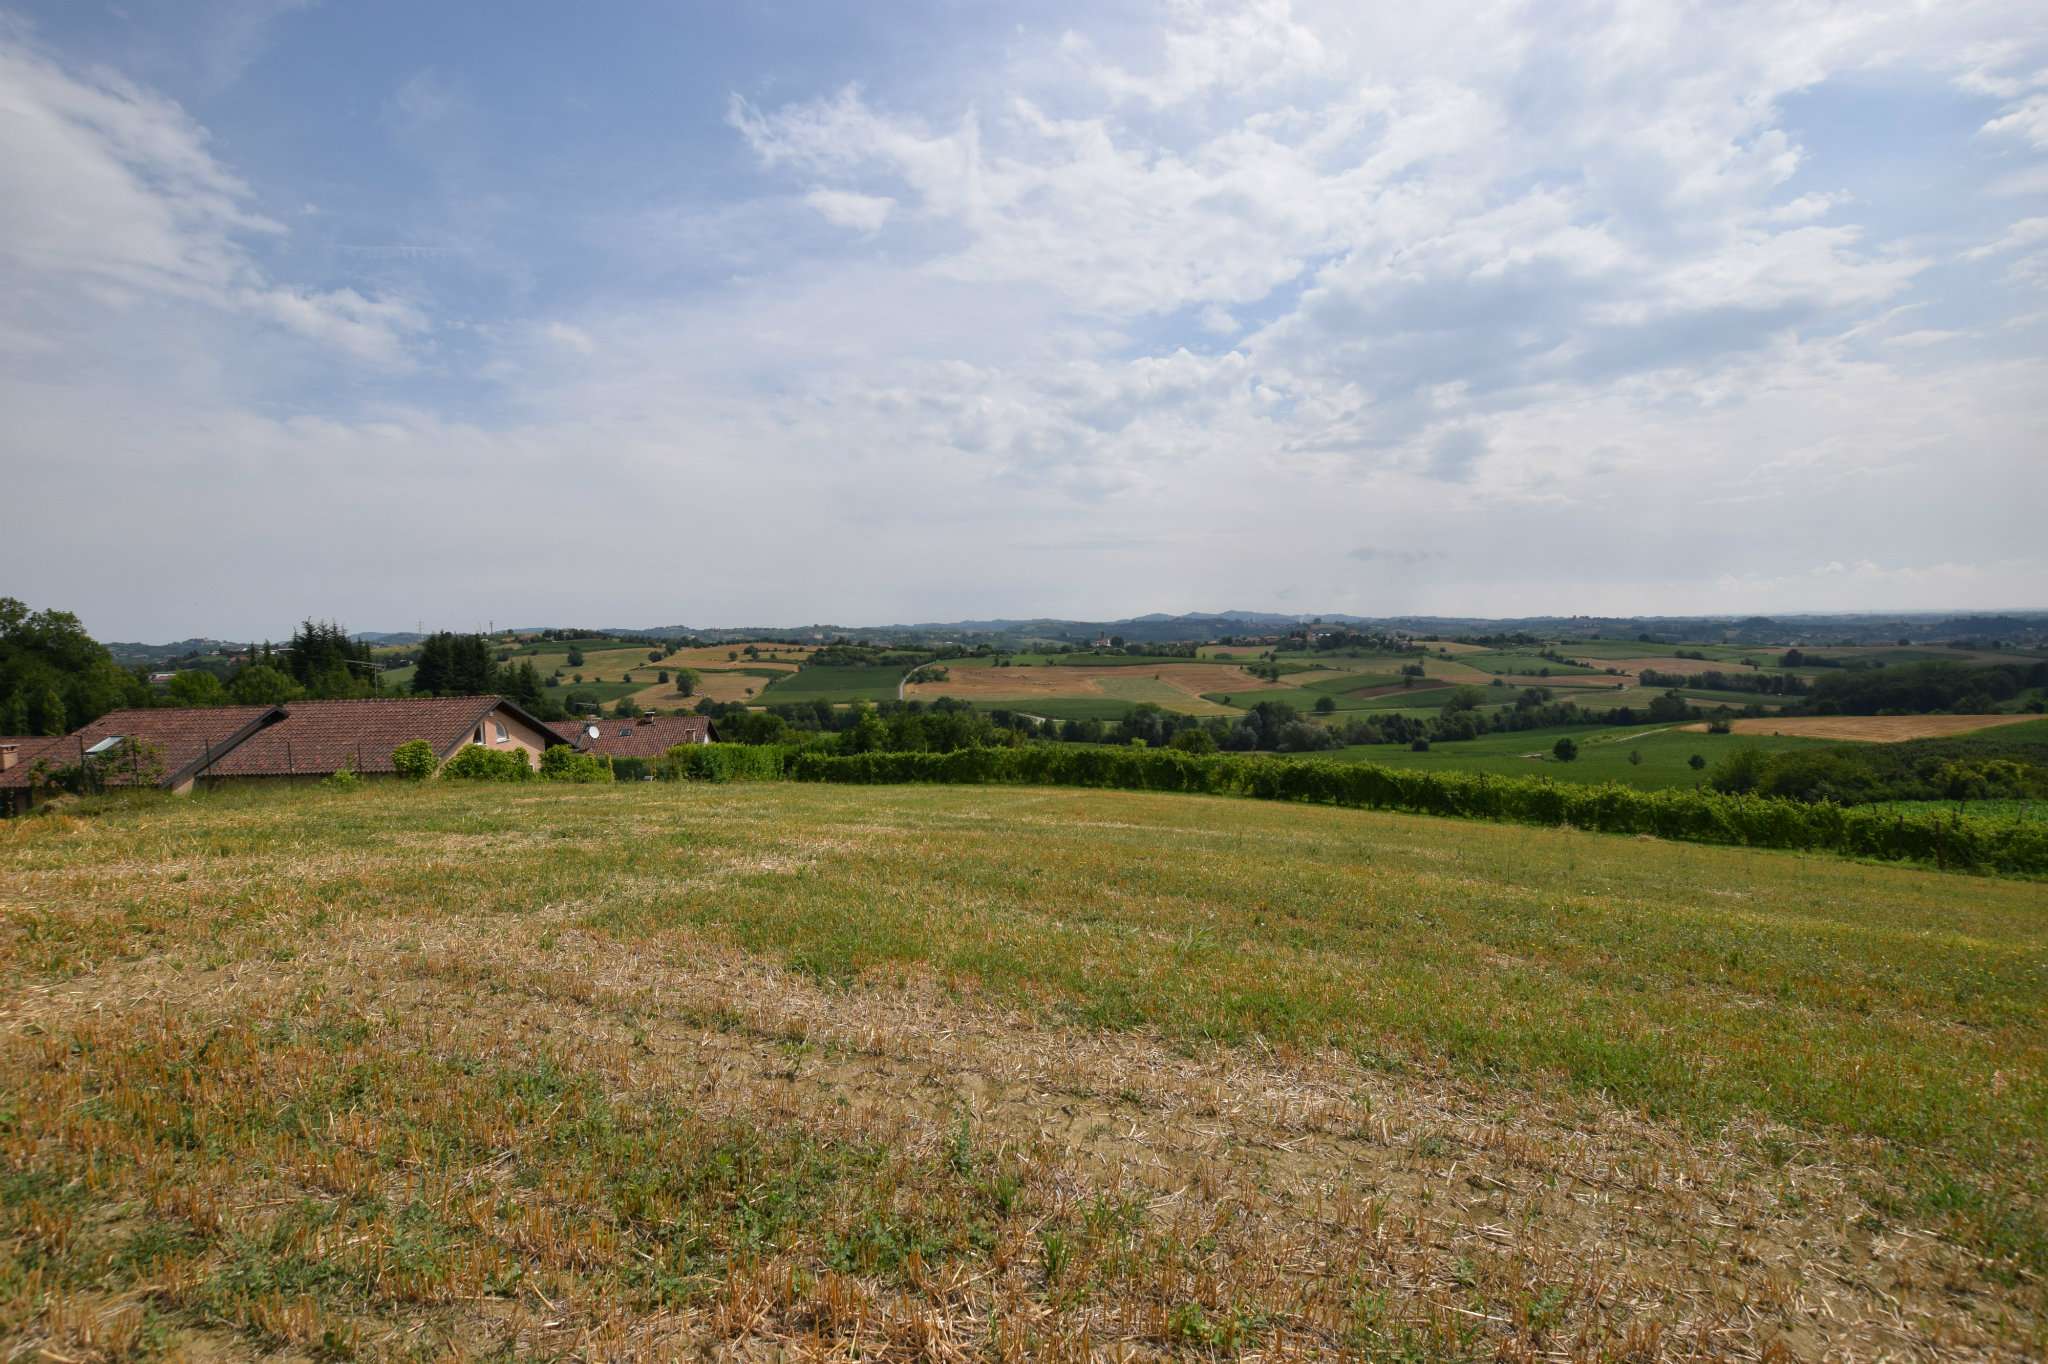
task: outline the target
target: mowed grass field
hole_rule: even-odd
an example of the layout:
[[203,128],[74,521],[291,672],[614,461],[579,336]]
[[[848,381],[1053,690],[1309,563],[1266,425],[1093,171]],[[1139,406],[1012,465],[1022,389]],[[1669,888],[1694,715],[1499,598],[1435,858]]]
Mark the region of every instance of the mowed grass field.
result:
[[[1541,776],[1560,781],[1590,784],[1613,782],[1648,790],[1700,785],[1714,764],[1730,752],[1746,748],[1774,752],[1786,749],[1831,746],[1823,739],[1795,737],[1716,735],[1674,727],[1645,727],[1573,726],[1484,735],[1468,741],[1437,741],[1427,752],[1416,752],[1403,745],[1359,745],[1335,751],[1330,757],[1402,768],[1463,771],[1505,776]],[[1579,746],[1577,759],[1565,763],[1552,757],[1554,744],[1568,736]],[[1694,754],[1706,759],[1706,770],[1693,770],[1689,760]],[[1630,753],[1640,755],[1641,762],[1630,762]]]
[[0,824],[0,1334],[21,1358],[739,1357],[1616,1359],[2038,1357],[2042,1347],[2048,1049],[2048,892],[2039,884],[1550,830],[1195,797],[1067,790],[766,785],[513,788],[434,786],[236,793]]

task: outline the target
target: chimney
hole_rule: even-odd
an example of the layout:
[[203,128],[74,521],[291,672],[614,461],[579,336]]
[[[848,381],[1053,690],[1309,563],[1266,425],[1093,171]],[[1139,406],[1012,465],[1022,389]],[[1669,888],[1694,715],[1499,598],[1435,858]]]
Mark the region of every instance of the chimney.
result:
[[11,770],[16,764],[18,757],[18,745],[9,744],[0,746],[0,772]]

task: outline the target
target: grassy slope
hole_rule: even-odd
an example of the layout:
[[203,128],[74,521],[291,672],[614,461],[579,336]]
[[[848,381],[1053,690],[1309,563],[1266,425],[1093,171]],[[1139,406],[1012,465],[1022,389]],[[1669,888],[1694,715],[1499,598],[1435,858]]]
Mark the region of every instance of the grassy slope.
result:
[[[1544,776],[1556,780],[1588,783],[1619,782],[1645,789],[1696,785],[1705,774],[1691,769],[1688,759],[1695,754],[1706,757],[1709,767],[1735,748],[1783,749],[1828,746],[1831,741],[1760,735],[1716,735],[1659,727],[1577,726],[1485,735],[1471,741],[1435,743],[1428,752],[1414,752],[1400,745],[1363,745],[1336,751],[1335,758],[1408,768],[1465,771],[1511,776]],[[1569,736],[1579,745],[1579,758],[1567,764],[1547,757],[1559,738]],[[1631,750],[1643,756],[1640,765],[1627,761]],[[1525,756],[1533,753],[1547,755],[1540,760]]]
[[892,700],[896,699],[899,682],[911,667],[907,664],[901,667],[890,665],[812,665],[769,683],[755,695],[760,704],[806,703],[822,700],[834,703]]
[[[787,1212],[761,1233],[812,1268],[902,1266],[903,1246],[849,1252],[803,1239],[804,1201],[834,1189],[834,1234],[896,1236],[887,1190],[963,1176],[951,1198],[986,1207],[978,1156],[901,1170],[872,1154],[706,1124],[691,1108],[644,1110],[630,1070],[582,1079],[539,1014],[477,1002],[445,1031],[410,1037],[406,1015],[373,1000],[415,976],[427,1001],[474,976],[449,973],[516,940],[532,955],[491,989],[554,990],[556,933],[580,934],[603,961],[690,962],[733,950],[847,991],[839,1011],[917,978],[1053,1026],[1154,1032],[1190,1044],[1334,1047],[1380,1071],[1445,1068],[1485,1088],[1498,1115],[1542,1104],[1553,1091],[1608,1095],[1657,1122],[1702,1135],[1749,1114],[1787,1125],[1786,1150],[1827,1151],[1877,1211],[1960,1238],[1993,1262],[1952,1271],[2000,1311],[2036,1311],[2024,1277],[2048,1271],[2041,1136],[2048,1127],[2048,903],[2040,886],[1775,854],[1307,807],[1071,790],[770,787],[398,788],[209,797],[85,821],[31,820],[0,828],[0,883],[11,926],[0,961],[12,1018],[64,996],[109,1009],[7,1030],[0,1085],[50,1091],[8,1117],[43,1134],[10,1149],[15,1191],[60,1188],[89,1148],[102,1150],[101,1200],[133,1187],[129,1151],[171,1184],[257,1178],[255,1169],[389,1166],[415,1188],[425,1172],[517,1157],[611,1207],[578,1275],[620,1261],[618,1292],[658,1298],[641,1264],[671,1265],[661,1226],[711,1219],[673,1273],[719,1281],[750,1243],[726,1231],[734,1205],[797,1181]],[[451,1204],[373,1232],[381,1276],[297,1290],[399,1313],[419,1293],[438,1303],[432,1240],[514,1234],[483,1199],[473,1232]],[[209,1006],[256,1010],[265,979],[332,948],[356,971],[356,940],[395,948],[384,984],[300,983],[218,1045],[148,1000],[203,991]],[[257,1239],[165,1301],[235,1322],[259,1311],[250,1266],[321,1256]],[[196,1223],[167,1192],[150,1195],[184,1246],[259,1206],[242,1192]],[[66,1260],[54,1242],[35,1252],[57,1274],[131,1283],[156,1271]],[[517,1278],[449,1279],[448,1293],[525,1297]],[[1180,1280],[1143,1268],[1123,1289],[1105,1267],[1102,1292],[1148,1295]],[[988,1248],[963,1230],[925,1257],[979,1263]],[[14,1246],[42,1244],[18,1197],[4,1227]],[[562,974],[560,1010],[588,1000],[588,964]],[[687,1135],[690,1154],[640,1146],[644,1124]],[[1503,1319],[1524,1309],[1471,1287],[1463,1299]],[[412,1114],[386,1137],[344,1113]],[[702,1172],[666,1195],[670,1159]],[[191,1155],[149,1133],[196,1131]],[[584,1291],[549,1278],[544,1302]],[[1025,1225],[1061,1226],[1055,1201]]]

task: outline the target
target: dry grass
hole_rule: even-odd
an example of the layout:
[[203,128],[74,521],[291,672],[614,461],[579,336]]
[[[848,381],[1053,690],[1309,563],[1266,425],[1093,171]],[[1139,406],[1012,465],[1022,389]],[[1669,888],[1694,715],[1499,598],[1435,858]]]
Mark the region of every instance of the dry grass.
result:
[[[1829,716],[1802,716],[1741,718],[1730,721],[1732,732],[1739,734],[1766,734],[1822,739],[1874,742],[1900,742],[1914,739],[1952,736],[1998,726],[2025,723],[2040,718],[2031,714],[2001,714],[1995,715]],[[1682,727],[1688,731],[1705,732],[1705,722]]]
[[754,701],[773,679],[735,671],[700,670],[693,695],[682,697],[675,689],[674,683],[656,683],[632,695],[635,702],[644,708],[658,710],[693,707],[699,699],[708,698],[718,702]]
[[[1340,949],[1286,895],[1275,869],[1324,861],[1354,873],[1343,923],[1413,883],[1439,914],[1495,875],[1489,839],[1538,880],[1531,904],[1611,886],[1568,912],[1594,935],[1645,890],[1623,861],[1639,854],[1729,895],[1742,923],[1766,911],[1775,868],[1795,869],[1804,902],[1953,884],[1922,873],[1348,812],[1106,793],[726,789],[384,790],[232,800],[0,827],[0,1351],[19,1358],[1091,1359],[1133,1357],[1648,1360],[2035,1358],[2045,1341],[2030,1285],[1892,1205],[1879,1142],[1745,1114],[1708,1128],[1635,1110],[1549,1076],[1459,1065],[1388,1036],[1329,1046],[1272,1029],[1226,1044],[1134,1017],[1110,1027],[1075,1017],[1056,945],[1093,924],[1125,963],[1155,961],[1161,1000],[1271,976],[1256,947],[1268,917],[1307,979]],[[837,928],[811,916],[820,882],[884,935],[900,922],[959,935],[948,953],[836,964]],[[1206,849],[1218,851],[1216,899],[1185,928],[1161,918],[1162,877]],[[1544,946],[1501,939],[1452,976],[1471,985],[1537,968]],[[2029,1051],[2004,1049],[2014,1101],[2033,1077]],[[1994,885],[1992,916],[2024,905],[2028,887]],[[1959,913],[1957,934],[2000,942],[1991,920]],[[1933,1008],[1907,989],[1875,1011]],[[1548,1008],[1584,1007],[1551,983]]]

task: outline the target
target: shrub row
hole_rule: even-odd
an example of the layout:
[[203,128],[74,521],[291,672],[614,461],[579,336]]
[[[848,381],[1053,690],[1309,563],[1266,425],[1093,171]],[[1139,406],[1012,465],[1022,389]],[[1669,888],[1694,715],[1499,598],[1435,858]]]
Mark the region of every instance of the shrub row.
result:
[[705,780],[709,781],[774,780],[782,778],[792,749],[783,746],[716,743],[712,744],[680,744],[672,747],[655,763],[655,775],[662,780]]
[[1923,861],[1944,867],[2017,873],[2048,873],[2048,825],[1929,812],[1912,814],[1692,790],[1645,791],[1621,785],[1577,785],[1536,778],[1406,770],[1314,759],[1191,755],[1165,750],[1069,748],[1035,745],[1017,748],[974,748],[945,753],[882,752],[837,756],[807,750],[773,758],[791,780],[854,783],[1020,783],[1245,796],[1595,830],[1737,846],[1822,851],[1887,860]]
[[444,779],[492,781],[521,781],[533,779],[534,771],[526,751],[519,748],[495,750],[474,744],[467,744],[448,760],[441,769]]

